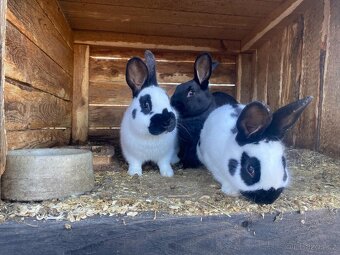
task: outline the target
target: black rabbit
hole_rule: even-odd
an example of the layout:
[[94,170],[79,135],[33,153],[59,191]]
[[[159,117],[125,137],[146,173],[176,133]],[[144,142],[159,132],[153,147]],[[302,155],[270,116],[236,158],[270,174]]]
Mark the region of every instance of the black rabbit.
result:
[[193,168],[198,167],[202,164],[198,159],[196,152],[196,146],[198,142],[201,130],[205,121],[211,112],[218,107],[224,104],[235,105],[239,103],[231,96],[221,92],[209,93],[209,79],[214,68],[211,56],[207,53],[203,53],[197,57],[194,66],[194,79],[178,85],[173,96],[171,98],[171,104],[177,111],[179,115],[178,124],[178,131],[180,150],[178,155],[182,163],[184,168]]

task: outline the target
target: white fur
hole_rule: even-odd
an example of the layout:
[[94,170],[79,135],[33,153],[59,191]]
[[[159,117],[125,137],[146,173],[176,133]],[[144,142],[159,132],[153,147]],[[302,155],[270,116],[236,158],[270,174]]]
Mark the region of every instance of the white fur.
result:
[[[142,164],[147,161],[153,161],[158,165],[162,176],[173,176],[173,170],[170,163],[176,163],[178,160],[176,153],[177,141],[177,131],[176,127],[172,132],[163,133],[159,135],[153,135],[149,133],[148,128],[150,124],[150,120],[153,115],[158,113],[162,113],[163,109],[167,108],[169,112],[173,112],[176,116],[176,113],[170,105],[169,98],[164,90],[156,86],[151,86],[141,90],[137,98],[134,98],[124,114],[120,129],[121,145],[123,154],[129,165],[128,173],[131,175],[142,175]],[[151,96],[152,108],[152,114],[145,115],[141,110],[139,102],[139,98],[147,93]],[[132,116],[132,112],[135,108],[137,110],[135,120]]]
[[[285,182],[283,181],[284,171],[282,163],[282,156],[284,156],[284,145],[279,141],[270,141],[267,143],[264,141],[260,141],[259,144],[248,144],[243,146],[239,146],[235,139],[236,135],[231,130],[235,129],[236,123],[238,118],[235,114],[235,110],[231,105],[226,105],[218,108],[211,113],[205,123],[200,136],[200,145],[197,149],[198,156],[200,160],[212,173],[215,179],[221,183],[223,192],[229,195],[237,195],[242,191],[252,191],[260,189],[268,190],[272,187],[276,189],[284,187],[288,184],[288,177]],[[261,177],[259,182],[249,186],[245,184],[240,175],[241,164],[240,162],[243,151],[251,157],[255,157],[260,161],[261,167]],[[228,164],[230,159],[236,159],[238,162],[238,166],[234,175],[232,176],[229,171]],[[243,109],[244,105],[237,106]],[[287,168],[286,172],[288,176]]]

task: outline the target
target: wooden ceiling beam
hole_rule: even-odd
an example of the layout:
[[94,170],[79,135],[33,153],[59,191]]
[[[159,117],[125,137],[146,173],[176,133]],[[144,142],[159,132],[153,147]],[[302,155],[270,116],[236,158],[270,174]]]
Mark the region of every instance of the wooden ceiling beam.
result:
[[160,36],[148,36],[140,35],[109,32],[104,32],[81,30],[76,30],[74,33],[74,43],[78,44],[82,44],[117,47],[123,48],[162,49],[172,50],[193,51],[197,51],[201,52],[204,51],[213,52],[236,53],[240,51],[240,41],[232,41],[224,40],[208,39],[183,38]]
[[141,1],[135,0],[59,0],[62,6],[68,3],[93,4],[104,5],[108,7],[113,6],[142,8],[148,8],[158,10],[182,11],[185,12],[213,14],[232,15],[251,17],[265,17],[270,12],[277,7],[282,0],[274,0],[270,1],[266,0],[209,0],[211,1],[203,0],[173,0],[169,1],[153,0],[145,0]]
[[286,0],[276,9],[262,22],[250,33],[241,41],[241,51],[244,52],[252,49],[253,46],[270,31],[295,11],[301,4],[303,2],[309,0]]

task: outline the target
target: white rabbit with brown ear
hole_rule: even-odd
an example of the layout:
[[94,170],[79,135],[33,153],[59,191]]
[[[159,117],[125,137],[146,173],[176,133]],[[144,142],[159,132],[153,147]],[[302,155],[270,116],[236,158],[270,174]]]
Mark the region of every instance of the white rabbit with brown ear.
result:
[[126,71],[126,81],[132,91],[133,98],[131,103],[124,114],[120,132],[122,152],[129,165],[128,172],[131,175],[142,175],[142,164],[147,161],[154,161],[158,166],[162,176],[173,176],[173,170],[170,163],[174,163],[176,156],[177,137],[176,120],[176,114],[170,104],[169,98],[165,91],[158,86],[156,75],[156,64],[154,56],[150,51],[145,51],[145,58],[146,64],[139,58],[135,57],[130,59],[127,64]]
[[312,97],[307,97],[287,105],[279,109],[272,114],[266,105],[257,101],[244,105],[227,105],[219,107],[210,114],[203,127],[197,147],[198,158],[212,173],[215,179],[222,184],[222,191],[229,195],[236,195],[240,194],[253,201],[260,204],[269,204],[274,202],[279,196],[288,183],[289,177],[284,150],[284,146],[281,141],[286,132],[294,125],[308,104],[312,101]]

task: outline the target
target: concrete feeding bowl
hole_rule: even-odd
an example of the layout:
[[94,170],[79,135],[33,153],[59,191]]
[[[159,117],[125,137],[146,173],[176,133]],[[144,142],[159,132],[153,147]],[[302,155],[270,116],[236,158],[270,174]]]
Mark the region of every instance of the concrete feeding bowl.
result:
[[92,161],[92,152],[87,150],[69,149],[61,148],[63,149],[28,149],[9,151],[7,155],[6,170],[1,179],[1,195],[2,199],[17,201],[36,201],[57,198],[61,198],[73,195],[78,195],[93,189],[94,185],[94,177]]

